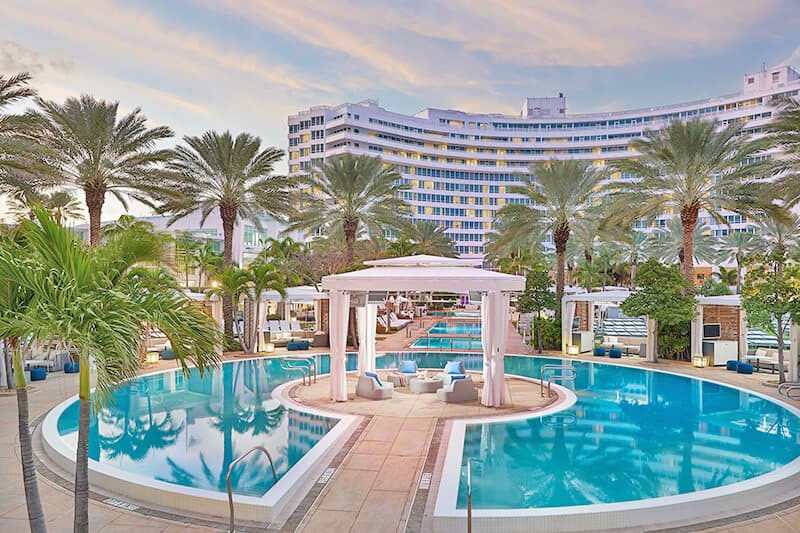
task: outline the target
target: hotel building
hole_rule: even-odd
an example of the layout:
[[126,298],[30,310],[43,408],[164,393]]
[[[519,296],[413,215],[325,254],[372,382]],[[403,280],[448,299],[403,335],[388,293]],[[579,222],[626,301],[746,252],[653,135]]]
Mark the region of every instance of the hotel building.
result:
[[[289,172],[292,176],[307,173],[326,158],[346,153],[379,156],[396,167],[411,188],[403,193],[417,220],[432,220],[444,225],[456,244],[458,253],[465,258],[480,258],[497,211],[507,204],[528,202],[525,198],[509,193],[509,186],[518,183],[518,174],[527,174],[530,163],[552,159],[586,159],[602,170],[616,159],[637,156],[628,144],[648,130],[658,130],[673,121],[698,118],[715,120],[721,128],[735,121],[743,123],[745,132],[758,136],[774,112],[769,100],[778,95],[798,95],[800,76],[792,67],[783,66],[744,75],[742,90],[735,94],[664,106],[606,113],[568,114],[564,94],[553,97],[526,98],[519,115],[479,114],[453,110],[427,108],[413,115],[392,112],[381,107],[373,100],[329,106],[316,106],[288,117]],[[726,213],[729,225],[716,224],[706,215],[703,220],[717,237],[725,235],[730,231],[753,231],[754,223],[734,213]],[[641,231],[651,231],[664,226],[671,213],[663,213],[652,223],[636,222]],[[605,181],[632,179],[628,176],[609,172]]]

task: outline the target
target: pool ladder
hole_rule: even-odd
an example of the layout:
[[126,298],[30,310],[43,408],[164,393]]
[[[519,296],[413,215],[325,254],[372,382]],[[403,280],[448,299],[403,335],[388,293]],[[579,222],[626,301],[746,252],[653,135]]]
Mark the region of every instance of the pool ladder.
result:
[[467,533],[472,533],[472,490],[471,467],[471,459],[467,459],[466,472],[467,496]]
[[[577,373],[575,368],[569,365],[563,365],[547,364],[542,366],[540,373],[540,395],[544,398],[544,384],[545,386],[544,376],[546,372],[554,372],[547,380],[547,395],[549,398],[552,381],[573,381],[577,378]],[[554,373],[559,371],[563,372],[559,374]]]
[[[303,385],[311,385],[313,376],[313,382],[316,383],[317,379],[317,363],[315,357],[289,356],[281,358],[280,365],[283,370],[292,371],[297,371],[301,372],[303,380]],[[286,364],[288,362],[293,362],[300,363],[302,366]],[[305,383],[307,379],[309,383]]]
[[277,482],[277,477],[273,460],[269,452],[262,446],[254,446],[245,453],[233,461],[231,463],[228,468],[226,478],[227,491],[229,507],[229,533],[235,533],[235,520],[234,507],[231,483],[231,475],[234,467],[254,452],[259,451],[266,455],[269,461],[274,481]]
[[777,391],[779,394],[793,400],[800,400],[800,383],[794,382],[786,382],[779,385]]

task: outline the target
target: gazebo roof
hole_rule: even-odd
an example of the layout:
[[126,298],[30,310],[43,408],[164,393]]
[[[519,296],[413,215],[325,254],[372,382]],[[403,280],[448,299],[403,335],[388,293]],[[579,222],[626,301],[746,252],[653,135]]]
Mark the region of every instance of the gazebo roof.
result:
[[737,294],[731,294],[733,295],[710,296],[697,296],[697,302],[701,305],[713,305],[737,307],[741,307],[741,297]]
[[567,295],[564,296],[564,300],[578,302],[576,301],[597,302],[621,302],[631,295],[631,292],[626,290],[617,290],[613,291],[606,291],[586,293],[579,293]]
[[280,302],[283,301],[310,302],[323,299],[328,299],[328,294],[324,292],[318,291],[314,286],[297,286],[295,287],[289,287],[285,289],[286,297],[284,298],[276,291],[272,290],[262,293],[263,298],[267,300]]
[[525,278],[477,268],[473,262],[450,258],[421,255],[367,262],[372,268],[322,277],[322,287],[326,290],[368,291],[405,291],[446,292],[490,291],[522,291],[525,287]]

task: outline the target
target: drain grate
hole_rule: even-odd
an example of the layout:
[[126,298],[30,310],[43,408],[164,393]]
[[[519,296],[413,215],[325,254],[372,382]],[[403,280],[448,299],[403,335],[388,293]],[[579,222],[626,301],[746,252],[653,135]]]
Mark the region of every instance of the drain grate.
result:
[[139,509],[139,506],[113,498],[108,498],[101,501],[107,504],[118,508],[130,511],[134,511]]

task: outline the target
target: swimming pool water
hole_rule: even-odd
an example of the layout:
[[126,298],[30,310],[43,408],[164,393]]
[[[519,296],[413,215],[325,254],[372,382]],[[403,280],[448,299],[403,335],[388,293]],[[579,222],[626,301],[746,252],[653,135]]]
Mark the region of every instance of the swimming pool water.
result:
[[[552,415],[511,422],[466,425],[458,508],[466,508],[466,460],[472,459],[472,502],[475,509],[541,508],[619,502],[675,495],[723,486],[768,473],[800,457],[800,421],[794,413],[771,401],[730,387],[681,376],[635,368],[573,361],[578,374],[573,386],[578,402],[569,410]],[[506,373],[538,377],[541,364],[556,362],[549,358],[505,357]]]
[[480,338],[448,337],[423,337],[415,341],[410,347],[414,348],[445,349],[460,350],[482,350],[482,342]]
[[427,331],[431,334],[442,335],[472,335],[481,336],[481,322],[456,322],[448,324],[447,322],[438,322]]

